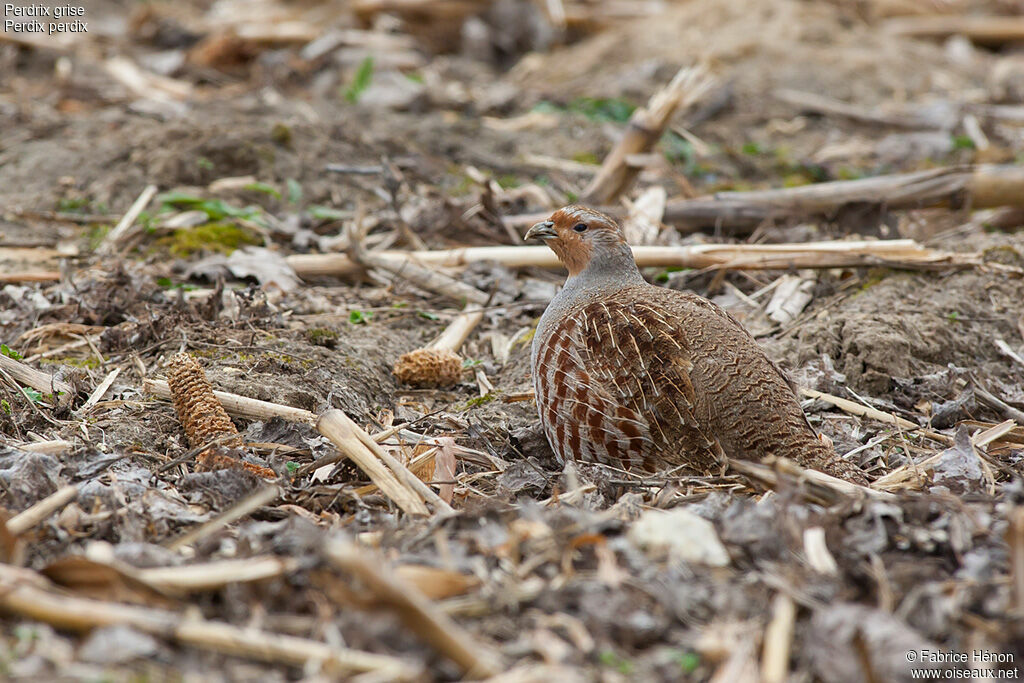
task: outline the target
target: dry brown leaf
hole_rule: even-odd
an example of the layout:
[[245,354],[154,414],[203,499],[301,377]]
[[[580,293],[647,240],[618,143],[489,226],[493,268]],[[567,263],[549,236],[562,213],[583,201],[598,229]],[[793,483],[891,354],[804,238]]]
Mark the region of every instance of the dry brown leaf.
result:
[[[456,474],[457,459],[455,453],[457,447],[453,438],[446,437],[439,440],[439,448],[434,457],[435,466],[434,471],[434,481],[454,482]],[[439,485],[438,495],[447,503],[451,503],[455,487],[453,483],[444,483]]]
[[478,587],[481,582],[474,576],[454,571],[416,564],[405,564],[395,568],[395,572],[398,577],[414,586],[429,599],[438,600],[465,594]]
[[158,607],[174,607],[176,603],[137,580],[126,575],[115,567],[80,556],[68,556],[55,561],[39,572],[55,583],[71,590],[80,596],[103,600]]
[[9,510],[0,508],[0,561],[7,564],[18,565],[22,563],[23,557],[24,544],[20,537],[13,534],[7,529],[6,522],[13,516]]

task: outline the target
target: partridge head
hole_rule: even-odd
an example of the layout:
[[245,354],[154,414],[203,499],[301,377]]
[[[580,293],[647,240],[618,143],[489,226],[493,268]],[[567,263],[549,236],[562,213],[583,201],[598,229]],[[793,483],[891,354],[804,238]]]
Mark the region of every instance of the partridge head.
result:
[[548,220],[535,224],[526,234],[524,239],[541,238],[551,248],[568,270],[570,278],[577,276],[592,266],[596,270],[618,270],[625,274],[635,272],[639,275],[632,254],[621,229],[615,220],[600,212],[580,206],[569,206],[555,212]]
[[758,460],[773,454],[860,483],[866,480],[858,467],[840,458],[818,438],[808,422],[787,379],[744,328],[727,312],[698,295],[652,286],[643,279],[617,222],[607,215],[585,207],[569,205],[531,228],[524,237],[543,239],[569,271],[567,282],[543,314],[533,340],[531,363],[540,420],[552,448],[560,459],[595,461],[621,468],[650,472],[676,467],[705,472],[718,469],[726,457]]

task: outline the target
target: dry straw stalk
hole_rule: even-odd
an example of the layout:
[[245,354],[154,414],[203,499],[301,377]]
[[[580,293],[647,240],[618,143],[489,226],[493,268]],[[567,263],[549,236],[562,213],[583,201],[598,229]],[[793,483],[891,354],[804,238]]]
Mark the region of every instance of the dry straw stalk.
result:
[[[713,244],[682,246],[637,246],[632,249],[637,264],[642,267],[670,267],[748,269],[824,268],[888,265],[908,268],[957,267],[977,264],[977,256],[970,254],[956,254],[926,248],[911,239],[894,240],[855,240],[763,245]],[[456,268],[479,261],[492,260],[508,267],[561,267],[555,254],[546,246],[469,247],[446,250],[410,252],[387,252],[395,257],[428,266]],[[360,266],[343,254],[306,254],[287,257],[288,262],[300,277],[331,275],[342,277],[358,273]]]
[[354,672],[373,672],[388,680],[411,680],[419,673],[397,658],[328,645],[317,641],[184,616],[171,611],[76,597],[58,591],[44,578],[35,572],[0,564],[0,608],[9,613],[50,624],[55,627],[83,631],[105,626],[124,625],[161,637],[171,638],[181,643],[205,650],[294,666],[305,666],[312,662],[319,662],[329,671],[337,675]]
[[[418,492],[412,488],[410,478],[418,480],[409,472],[409,479],[403,476],[401,481],[385,465],[375,452],[371,451],[358,433],[362,431],[357,425],[340,410],[332,409],[321,415],[316,424],[318,431],[331,440],[341,453],[349,458],[363,470],[385,495],[409,515],[428,515],[429,512]],[[371,440],[368,435],[365,440]]]

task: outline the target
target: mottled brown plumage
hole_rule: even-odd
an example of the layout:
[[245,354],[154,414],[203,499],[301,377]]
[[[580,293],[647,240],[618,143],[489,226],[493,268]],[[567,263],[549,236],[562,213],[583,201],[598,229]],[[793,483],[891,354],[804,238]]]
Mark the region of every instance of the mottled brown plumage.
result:
[[814,434],[789,383],[752,337],[731,315],[699,296],[650,285],[642,278],[619,228],[612,218],[584,207],[570,206],[555,212],[548,221],[536,224],[526,236],[544,239],[570,272],[566,284],[544,312],[534,338],[531,358],[539,415],[546,435],[558,458],[592,461],[648,472],[684,465],[703,472],[717,469],[724,456],[758,461],[770,453],[863,484],[863,471],[839,457]]

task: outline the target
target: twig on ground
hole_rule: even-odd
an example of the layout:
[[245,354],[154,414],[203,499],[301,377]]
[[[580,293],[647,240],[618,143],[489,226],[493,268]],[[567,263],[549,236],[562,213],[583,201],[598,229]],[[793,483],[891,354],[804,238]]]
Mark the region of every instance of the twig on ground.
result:
[[48,440],[36,442],[15,445],[19,450],[50,455],[59,455],[69,450],[74,446],[73,442],[65,440]]
[[[832,268],[883,265],[904,268],[958,268],[975,266],[982,262],[977,254],[948,252],[926,248],[913,240],[832,241],[786,244],[709,244],[682,246],[637,246],[632,249],[637,264],[642,267],[670,267],[746,269]],[[508,267],[560,267],[558,259],[550,249],[544,246],[469,247],[446,250],[415,252],[382,252],[390,259],[414,262],[426,266],[456,268],[478,261],[492,260]],[[286,261],[300,277],[329,275],[347,276],[359,273],[362,267],[344,254],[300,254],[287,257]]]
[[400,481],[420,495],[425,501],[431,503],[438,512],[453,513],[453,508],[446,502],[423,481],[417,477],[403,464],[378,444],[379,442],[354,423],[356,437],[375,455],[390,468]]
[[996,339],[994,343],[1001,352],[1022,366],[1024,366],[1024,357],[1015,351],[1002,339]]
[[406,625],[435,648],[461,666],[468,677],[481,678],[495,675],[503,669],[499,656],[488,646],[463,629],[421,594],[396,576],[382,561],[371,561],[368,551],[343,540],[332,540],[325,549],[326,556],[334,565],[358,578],[380,600],[393,608]]
[[607,156],[600,170],[582,194],[582,202],[590,204],[609,203],[628,190],[639,173],[639,169],[628,164],[628,156],[649,152],[660,139],[676,111],[693,105],[709,90],[714,82],[704,65],[680,70],[666,87],[652,96],[646,108],[637,109],[631,117],[626,131],[616,146]]
[[21,272],[10,272],[0,274],[0,284],[14,284],[32,282],[32,283],[49,282],[57,282],[61,280],[61,275],[60,271],[25,271]]
[[151,184],[145,188],[114,228],[105,236],[104,240],[98,247],[97,252],[101,254],[111,254],[117,251],[121,243],[133,226],[135,222],[148,205],[157,191],[157,186]]
[[[919,486],[924,480],[923,473],[932,469],[935,464],[942,458],[944,451],[939,451],[919,462],[899,466],[878,479],[871,484],[872,488],[885,491],[893,491],[913,488]],[[973,436],[970,441],[972,450],[977,457],[985,479],[990,490],[994,490],[994,476],[991,466],[986,460],[980,449],[984,446],[1012,432],[1016,425],[1012,420],[1007,420]]]
[[819,526],[805,528],[803,535],[804,554],[808,565],[817,572],[827,575],[837,575],[839,570],[837,562],[829,550],[826,543],[825,530]]
[[953,444],[953,437],[922,428],[915,423],[892,414],[862,405],[853,401],[808,388],[800,388],[799,393],[804,396],[828,403],[847,413],[858,416],[866,417],[890,424],[902,429],[921,434],[931,439],[947,445]]
[[46,623],[55,627],[82,631],[104,626],[125,625],[161,637],[171,638],[181,643],[205,650],[298,667],[319,662],[329,671],[339,675],[345,672],[373,671],[395,680],[412,680],[420,673],[401,660],[390,656],[368,653],[297,637],[250,628],[243,628],[164,610],[70,596],[57,590],[51,583],[34,571],[0,565],[0,606],[7,612]]
[[226,526],[248,515],[260,507],[271,502],[280,496],[282,490],[275,484],[267,484],[233,505],[214,518],[170,541],[165,545],[170,549],[177,550],[185,546],[193,544]]
[[845,205],[876,206],[889,210],[968,206],[973,209],[1009,206],[1024,207],[1024,168],[1014,165],[977,165],[945,168],[843,181],[828,182],[792,188],[744,192],[721,192],[713,196],[668,202],[664,222],[676,225],[734,227],[752,227],[774,219],[831,216]]
[[922,38],[943,39],[955,35],[964,36],[976,44],[990,46],[997,46],[1009,43],[1024,41],[1024,17],[1014,16],[968,16],[959,14],[893,18],[884,24],[884,30],[891,35]]
[[991,407],[996,409],[1003,414],[1003,416],[1024,425],[1024,412],[1010,405],[981,386],[979,382],[975,378],[974,383],[974,392],[981,402],[987,404]]
[[181,102],[193,95],[194,87],[190,82],[160,75],[143,69],[130,59],[123,57],[111,57],[104,62],[104,67],[111,76],[124,86],[140,97],[164,103],[178,103],[181,107]]
[[816,93],[785,89],[779,89],[772,93],[775,98],[804,110],[830,115],[839,115],[862,123],[877,124],[910,129],[930,129],[941,128],[944,121],[937,120],[934,115],[923,114],[911,110],[889,111],[876,108],[872,109],[848,103]]
[[121,372],[121,368],[117,367],[110,371],[104,379],[96,388],[79,410],[78,414],[85,414],[101,400]]
[[42,393],[56,394],[59,392],[64,393],[69,397],[74,397],[75,389],[69,383],[58,380],[47,374],[12,358],[0,354],[0,370],[6,371],[13,379]]
[[[85,346],[89,346],[88,337],[74,340],[55,348],[28,356],[24,360],[27,364],[42,358],[48,358],[56,356],[62,356],[69,351],[75,350]],[[92,336],[94,342],[98,340],[98,336]]]
[[[313,424],[316,420],[316,414],[306,410],[284,405],[250,398],[231,393],[214,390],[213,394],[219,401],[229,415],[250,419],[267,419],[273,417],[279,417],[287,421],[302,422]],[[143,391],[159,398],[168,400],[172,398],[170,388],[167,382],[162,380],[144,379],[143,384]]]
[[[83,225],[98,223],[103,224],[115,223],[120,217],[112,214],[65,212],[57,211],[48,211],[32,209],[14,208],[6,211],[10,215],[25,218],[45,221],[64,222]],[[52,246],[52,242],[27,243],[23,246]]]
[[875,490],[836,478],[816,470],[803,468],[789,460],[770,456],[761,463],[730,459],[729,468],[774,490],[783,485],[783,477],[794,480],[803,485],[801,489],[805,496],[812,501],[830,505],[851,497],[866,497],[878,499],[893,499],[892,494]]
[[159,567],[136,569],[131,572],[131,578],[138,580],[162,593],[170,595],[182,595],[193,592],[205,591],[217,589],[229,584],[264,580],[291,573],[299,569],[300,561],[296,558],[267,555],[254,557],[222,560],[193,565]]
[[[371,251],[362,248],[360,239],[355,235],[350,233],[349,255],[355,261],[365,266],[387,271],[398,277],[406,280],[423,289],[443,295],[461,303],[474,303],[480,305],[485,305],[489,298],[487,294],[471,286],[428,267],[412,259],[405,257],[403,253]],[[415,251],[411,254],[428,253],[423,251]]]
[[79,493],[78,486],[69,485],[63,487],[11,518],[6,523],[7,531],[16,536],[26,532],[75,499]]
[[[399,479],[397,474],[393,474],[378,457],[364,442],[357,433],[363,431],[341,411],[336,409],[330,409],[320,416],[316,424],[318,431],[331,440],[338,449],[360,467],[387,497],[409,515],[428,515],[429,512],[418,492],[405,477]],[[410,472],[409,477],[416,478]]]
[[761,682],[766,683],[783,683],[787,680],[796,613],[796,606],[792,598],[783,592],[776,594],[772,604],[772,618],[765,630],[763,641],[763,651],[761,665]]

